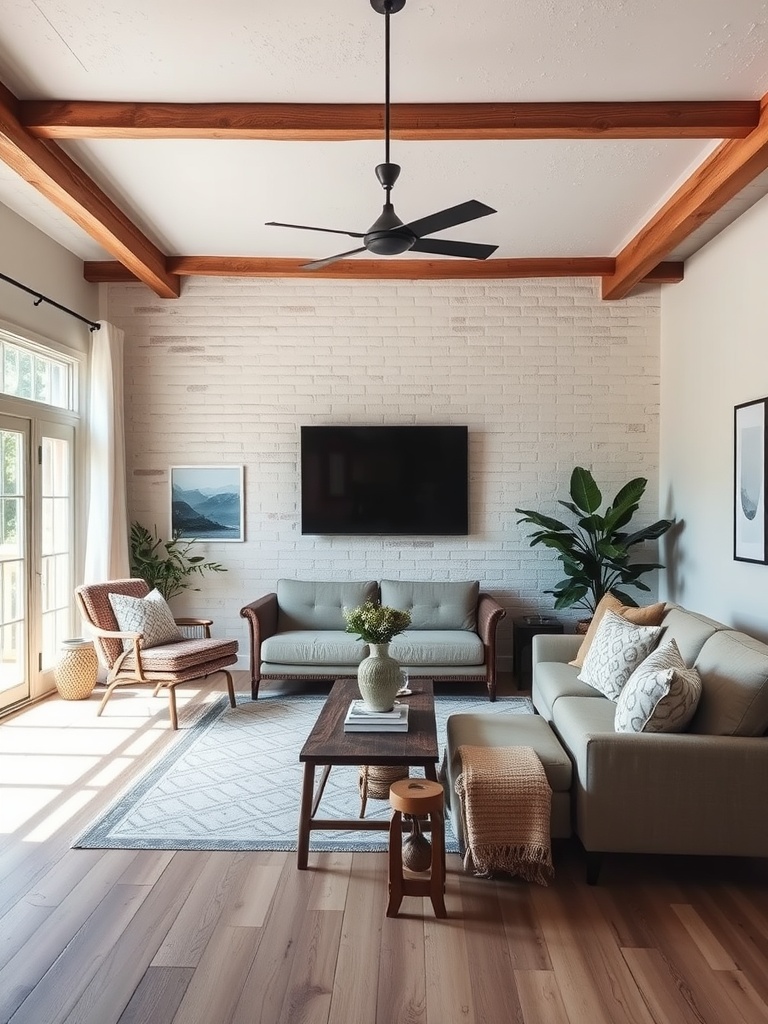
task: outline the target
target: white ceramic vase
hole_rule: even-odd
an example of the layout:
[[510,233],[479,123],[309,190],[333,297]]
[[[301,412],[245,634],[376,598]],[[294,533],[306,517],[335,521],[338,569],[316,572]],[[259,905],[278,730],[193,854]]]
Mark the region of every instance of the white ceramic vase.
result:
[[369,654],[358,666],[358,685],[362,699],[369,710],[378,712],[391,710],[394,704],[395,696],[402,683],[399,663],[389,656],[389,643],[383,644],[369,644]]

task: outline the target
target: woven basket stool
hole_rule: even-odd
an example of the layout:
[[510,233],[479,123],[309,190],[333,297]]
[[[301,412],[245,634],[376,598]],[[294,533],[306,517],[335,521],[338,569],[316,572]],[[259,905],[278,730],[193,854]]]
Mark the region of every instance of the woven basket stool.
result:
[[397,766],[361,765],[359,771],[358,785],[361,798],[360,818],[364,817],[368,798],[374,799],[387,800],[390,794],[390,787],[392,783],[409,777],[409,766]]
[[61,642],[61,654],[54,670],[55,683],[60,694],[65,700],[80,700],[87,699],[93,691],[98,677],[98,661],[93,641],[85,638],[73,638]]
[[[389,900],[386,912],[387,917],[397,917],[403,896],[430,896],[436,918],[448,917],[444,902],[445,879],[444,806],[443,786],[439,783],[428,779],[415,778],[401,780],[391,785],[389,798],[393,811],[389,832]],[[403,874],[402,845],[402,814],[420,817],[428,815],[430,820],[432,851],[429,879],[405,878]]]

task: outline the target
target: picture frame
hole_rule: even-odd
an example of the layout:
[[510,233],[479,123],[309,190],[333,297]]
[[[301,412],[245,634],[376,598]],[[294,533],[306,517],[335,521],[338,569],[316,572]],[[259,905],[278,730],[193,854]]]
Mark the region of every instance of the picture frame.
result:
[[170,514],[171,536],[176,532],[183,539],[217,542],[241,542],[245,541],[244,524],[244,467],[228,465],[208,466],[187,465],[170,467]]
[[766,505],[766,478],[768,469],[766,436],[768,397],[734,406],[734,488],[733,503],[734,525],[734,560],[764,564],[768,562],[766,541],[768,537],[768,509]]

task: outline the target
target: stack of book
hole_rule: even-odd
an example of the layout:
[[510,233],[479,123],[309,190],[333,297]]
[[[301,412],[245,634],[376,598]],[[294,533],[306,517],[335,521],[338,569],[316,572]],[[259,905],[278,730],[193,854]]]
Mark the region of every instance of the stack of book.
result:
[[367,710],[362,700],[354,700],[350,705],[344,723],[344,731],[407,732],[408,728],[408,716],[409,706],[405,704],[395,704],[392,710],[385,712],[376,712]]

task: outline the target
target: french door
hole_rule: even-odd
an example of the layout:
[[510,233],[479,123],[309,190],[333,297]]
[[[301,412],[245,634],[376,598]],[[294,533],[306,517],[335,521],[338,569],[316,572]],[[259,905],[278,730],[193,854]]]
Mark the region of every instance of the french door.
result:
[[74,430],[71,426],[42,419],[0,415],[0,710],[45,693],[52,685],[52,675],[61,641],[72,634],[74,562],[73,503]]

